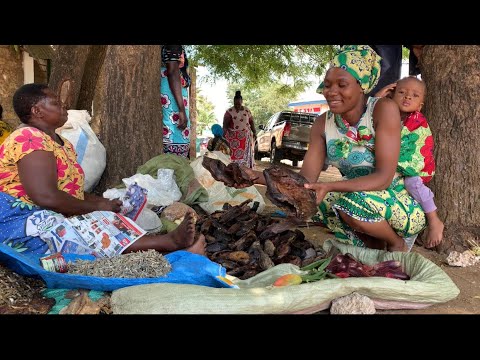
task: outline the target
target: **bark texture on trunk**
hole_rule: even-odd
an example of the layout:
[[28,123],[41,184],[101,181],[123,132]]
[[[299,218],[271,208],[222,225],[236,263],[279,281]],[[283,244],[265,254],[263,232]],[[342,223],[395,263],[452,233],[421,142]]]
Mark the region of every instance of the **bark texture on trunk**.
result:
[[429,185],[435,194],[435,200],[440,217],[445,223],[445,238],[438,250],[444,252],[464,249],[468,239],[478,239],[480,235],[480,158],[476,148],[480,134],[480,46],[447,45],[437,46],[424,47],[421,60],[422,77],[426,84],[427,94],[423,111],[429,122],[434,138],[435,146],[436,174]]
[[[79,97],[86,64],[88,56],[91,50],[92,46],[88,45],[60,45],[55,53],[54,59],[52,59],[53,72],[51,74],[49,81],[49,87],[60,95],[61,100],[65,103],[68,109],[79,109],[77,106],[77,102]],[[88,110],[91,108],[85,108]]]
[[161,103],[159,94],[160,84],[160,46],[149,46],[113,45],[107,47],[104,60],[95,90],[92,123],[92,127],[98,130],[100,139],[107,151],[107,166],[100,182],[95,191],[100,192],[121,183],[121,179],[135,174],[137,167],[153,157],[161,153],[162,145]]
[[20,124],[20,122],[13,109],[12,99],[15,92],[23,83],[24,78],[22,62],[22,56],[21,51],[17,52],[12,45],[0,45],[0,103],[3,108],[3,120],[14,128]]
[[85,68],[81,84],[80,91],[77,103],[77,109],[85,109],[91,112],[93,99],[96,86],[105,57],[107,45],[93,45],[91,47],[85,63]]

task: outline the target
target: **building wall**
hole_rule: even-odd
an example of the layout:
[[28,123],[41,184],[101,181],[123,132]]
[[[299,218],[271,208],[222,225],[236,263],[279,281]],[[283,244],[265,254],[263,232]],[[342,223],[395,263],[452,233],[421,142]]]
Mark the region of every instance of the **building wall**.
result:
[[3,108],[3,120],[15,128],[21,123],[14,111],[12,101],[14,92],[23,84],[32,82],[39,83],[48,83],[47,76],[47,60],[32,58],[27,52],[20,50],[16,52],[13,45],[0,45],[0,103]]
[[297,112],[301,112],[314,113],[321,114],[329,109],[328,104],[307,104],[309,105],[294,106],[290,107],[293,111]]

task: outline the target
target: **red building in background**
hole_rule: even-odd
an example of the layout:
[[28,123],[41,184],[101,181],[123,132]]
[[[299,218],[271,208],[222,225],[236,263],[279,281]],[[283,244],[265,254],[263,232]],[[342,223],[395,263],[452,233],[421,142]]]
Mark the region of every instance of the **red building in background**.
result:
[[315,113],[320,114],[328,110],[328,105],[326,100],[314,100],[312,101],[306,101],[292,102],[288,104],[289,109],[293,110],[295,112],[300,112]]

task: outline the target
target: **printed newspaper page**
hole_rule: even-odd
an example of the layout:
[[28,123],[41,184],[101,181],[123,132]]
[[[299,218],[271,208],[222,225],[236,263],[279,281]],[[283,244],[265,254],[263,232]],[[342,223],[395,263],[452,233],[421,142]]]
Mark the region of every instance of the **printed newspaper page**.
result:
[[42,234],[42,239],[46,241],[52,253],[57,252],[83,254],[92,254],[98,257],[112,257],[120,254],[132,244],[147,233],[137,225],[130,219],[120,214],[107,211],[96,211],[86,214],[67,218],[61,223],[55,226],[45,234]]

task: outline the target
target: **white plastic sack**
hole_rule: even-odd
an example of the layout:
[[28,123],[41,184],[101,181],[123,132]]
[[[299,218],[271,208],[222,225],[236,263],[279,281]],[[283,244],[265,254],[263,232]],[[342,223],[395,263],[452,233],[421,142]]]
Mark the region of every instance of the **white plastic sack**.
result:
[[148,232],[153,232],[151,231],[157,232],[161,230],[163,225],[160,219],[155,212],[145,207],[146,208],[143,208],[135,222],[138,226],[139,226],[144,230]]
[[97,137],[89,125],[91,118],[87,110],[68,110],[68,119],[62,128],[57,129],[57,133],[64,137],[72,143],[77,153],[77,160],[85,172],[85,191],[90,192],[97,184],[101,177],[106,166],[106,150]]
[[[259,191],[253,186],[241,189],[236,189],[232,187],[227,187],[221,182],[215,180],[207,169],[202,166],[203,156],[201,156],[190,163],[196,178],[199,182],[207,191],[210,199],[206,202],[199,203],[199,206],[209,214],[222,209],[224,203],[228,203],[233,206],[238,205],[248,199],[254,200],[250,204],[251,207],[255,201],[260,202],[256,213],[261,213],[265,206],[265,201]],[[219,151],[215,151],[213,152],[207,152],[205,156],[222,161],[223,163],[227,165],[231,162],[230,157]]]
[[157,174],[157,179],[147,174],[136,174],[128,178],[121,179],[127,187],[131,184],[135,182],[140,186],[148,191],[147,196],[147,204],[151,206],[167,206],[180,199],[182,194],[175,181],[173,169],[158,169]]
[[114,188],[110,188],[112,189],[108,189],[101,195],[105,198],[110,199],[108,200],[120,199],[124,198],[126,194],[127,189],[125,188],[120,189]]

